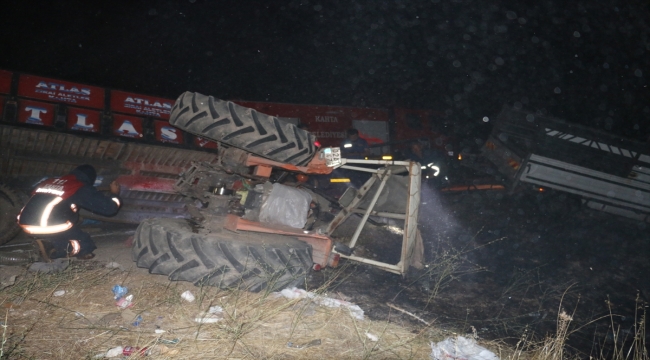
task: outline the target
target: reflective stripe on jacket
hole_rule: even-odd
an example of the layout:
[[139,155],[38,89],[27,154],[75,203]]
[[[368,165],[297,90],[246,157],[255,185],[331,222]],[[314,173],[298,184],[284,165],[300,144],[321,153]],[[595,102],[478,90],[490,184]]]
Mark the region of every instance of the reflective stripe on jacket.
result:
[[63,200],[69,199],[72,196],[81,188],[85,185],[73,175],[67,175],[61,178],[49,179],[39,184],[36,189],[32,192],[32,196],[25,206],[22,210],[18,218],[18,223],[27,233],[34,234],[49,234],[58,233],[70,229],[78,219],[76,205]]

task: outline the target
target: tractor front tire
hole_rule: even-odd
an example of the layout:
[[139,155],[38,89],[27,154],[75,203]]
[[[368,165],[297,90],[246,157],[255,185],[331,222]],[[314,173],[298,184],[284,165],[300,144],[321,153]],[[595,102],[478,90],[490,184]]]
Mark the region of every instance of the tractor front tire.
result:
[[293,237],[271,234],[249,233],[236,233],[223,229],[206,235],[194,233],[186,220],[180,219],[156,218],[143,221],[136,230],[132,252],[133,259],[139,267],[148,268],[150,273],[168,275],[169,279],[175,281],[189,281],[198,286],[208,285],[226,289],[237,288],[253,292],[266,291],[275,291],[304,284],[308,273],[312,267],[312,249],[310,245]]
[[280,162],[296,165],[306,165],[313,157],[317,151],[314,135],[289,123],[282,122],[276,117],[260,113],[255,110],[199,93],[184,92],[176,101],[171,111],[169,122],[180,129],[201,137],[236,147],[256,155]]

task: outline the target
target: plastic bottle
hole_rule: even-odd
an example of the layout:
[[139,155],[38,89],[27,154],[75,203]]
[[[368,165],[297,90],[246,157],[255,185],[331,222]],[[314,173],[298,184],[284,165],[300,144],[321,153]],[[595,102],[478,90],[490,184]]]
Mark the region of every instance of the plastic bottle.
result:
[[107,351],[104,355],[104,357],[109,358],[117,357],[123,354],[123,352],[124,348],[122,346],[118,346]]

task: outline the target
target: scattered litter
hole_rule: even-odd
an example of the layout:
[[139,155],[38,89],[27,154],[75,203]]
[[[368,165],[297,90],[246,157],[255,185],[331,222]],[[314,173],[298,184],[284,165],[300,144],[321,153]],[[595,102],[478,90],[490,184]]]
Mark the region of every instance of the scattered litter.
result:
[[291,348],[302,349],[311,347],[321,345],[321,339],[316,339],[309,342],[304,343],[300,344],[295,344],[291,342],[287,342],[287,347]]
[[195,296],[189,291],[190,290],[186,291],[181,294],[181,298],[189,302],[193,302],[195,300]]
[[133,302],[133,296],[132,294],[118,300],[116,303],[117,306],[122,309],[126,309],[132,307],[133,305],[132,300]]
[[310,298],[313,302],[323,306],[334,308],[345,307],[349,310],[351,315],[358,320],[364,320],[364,312],[358,305],[342,300],[335,299],[314,294],[313,292],[308,292],[302,289],[294,288],[283,289],[279,294],[289,299],[304,298]]
[[377,336],[368,332],[365,333],[365,334],[367,338],[374,342],[376,342],[380,339]]
[[198,323],[215,323],[223,319],[223,308],[220,306],[211,306],[207,312],[203,312],[197,315],[197,317],[193,320]]
[[117,300],[118,300],[125,296],[128,292],[128,288],[119,285],[115,285],[112,289],[112,291],[114,295],[114,299]]
[[122,356],[123,349],[125,349],[121,346],[118,346],[107,351],[104,355],[106,358],[110,358],[115,357]]
[[204,324],[207,323],[216,323],[222,319],[223,317],[220,315],[212,314],[200,313],[194,320],[195,322]]
[[159,338],[158,343],[170,345],[174,345],[179,343],[180,341],[180,339],[176,338],[171,340],[164,339],[160,339]]
[[147,347],[142,348],[138,347],[127,346],[123,348],[122,355],[125,356],[140,355],[144,356],[149,355],[149,348]]
[[110,262],[106,264],[105,267],[111,269],[119,269],[123,271],[125,271],[125,268],[120,264],[116,262]]
[[161,354],[174,355],[178,353],[178,351],[171,350],[165,346],[161,345],[154,349],[147,347],[142,348],[138,347],[126,346],[127,347],[118,346],[111,349],[104,353],[101,353],[94,356],[95,359],[106,358],[110,358],[130,356],[147,356],[151,354],[159,355]]
[[[133,356],[137,358],[153,355],[154,356],[164,355],[169,356],[173,356],[178,355],[180,351],[177,349],[171,349],[164,345],[153,345],[155,346],[141,348],[128,346],[123,348],[119,354],[111,357],[124,357]],[[106,354],[100,354],[94,357],[99,358]],[[103,357],[109,357],[108,355]]]
[[165,330],[161,329],[156,329],[154,330],[155,334],[162,334],[166,332]]
[[122,351],[124,351],[124,348],[120,346],[116,346],[106,352],[98,354],[94,356],[95,359],[110,358],[121,356],[122,356]]
[[75,316],[80,317],[86,318],[85,317],[85,315],[83,313],[79,312],[75,312]]
[[58,290],[53,293],[53,296],[58,297],[65,295],[65,290]]
[[136,327],[140,325],[141,324],[143,320],[142,316],[138,315],[135,319],[135,321],[131,324]]
[[436,344],[431,343],[432,351],[430,358],[434,360],[447,360],[451,359],[464,360],[500,360],[494,353],[479,345],[478,346],[474,339],[470,339],[460,336],[453,338],[450,337]]

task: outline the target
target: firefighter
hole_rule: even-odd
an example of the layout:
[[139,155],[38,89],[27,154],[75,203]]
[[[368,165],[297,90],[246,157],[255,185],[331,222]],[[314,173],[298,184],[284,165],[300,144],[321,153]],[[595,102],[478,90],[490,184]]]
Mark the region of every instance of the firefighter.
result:
[[368,142],[364,139],[359,137],[359,133],[357,129],[352,128],[347,130],[347,138],[342,142],[340,146],[342,157],[346,158],[355,159],[363,159],[369,155],[369,147]]
[[[364,139],[359,137],[359,133],[357,129],[351,128],[347,130],[347,138],[340,144],[341,155],[343,158],[354,159],[365,159],[370,153],[368,142]],[[369,179],[369,173],[346,169],[337,169],[340,174],[347,176],[354,187],[359,188]]]
[[111,196],[107,197],[95,188],[96,171],[92,165],[79,165],[69,174],[60,178],[49,179],[40,183],[33,192],[31,197],[18,216],[18,223],[26,233],[38,238],[34,244],[42,260],[46,262],[59,258],[72,257],[82,260],[88,260],[93,258],[96,247],[90,235],[80,230],[78,224],[79,216],[77,211],[81,208],[103,216],[112,216],[117,213],[121,205],[121,200],[119,196],[120,186],[115,180],[110,185]]
[[423,177],[436,187],[440,187],[445,182],[446,170],[445,156],[441,151],[433,149],[426,148],[424,144],[418,141],[411,143],[409,148],[404,155],[405,159],[417,162],[421,165],[422,173]]

